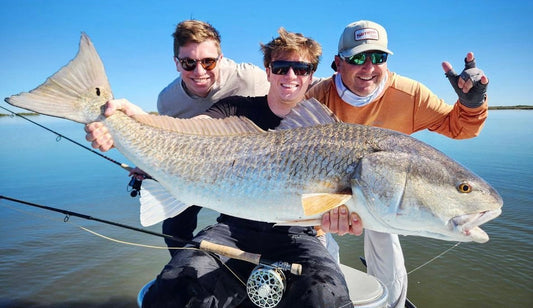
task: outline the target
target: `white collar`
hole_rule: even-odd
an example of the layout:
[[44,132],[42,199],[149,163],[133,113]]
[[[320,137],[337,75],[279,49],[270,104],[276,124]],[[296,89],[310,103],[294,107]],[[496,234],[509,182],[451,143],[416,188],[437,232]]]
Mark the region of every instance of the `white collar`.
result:
[[385,74],[385,77],[376,89],[372,93],[365,97],[362,97],[352,92],[343,84],[341,76],[339,73],[334,75],[336,88],[338,94],[342,100],[351,105],[357,107],[361,107],[366,105],[370,103],[377,97],[381,94],[384,88],[388,78],[388,74]]

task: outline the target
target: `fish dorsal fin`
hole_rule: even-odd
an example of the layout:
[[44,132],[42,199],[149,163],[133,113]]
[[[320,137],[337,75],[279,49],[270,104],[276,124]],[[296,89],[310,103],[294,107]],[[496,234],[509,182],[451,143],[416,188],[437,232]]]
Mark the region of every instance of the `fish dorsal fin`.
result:
[[183,119],[157,115],[144,114],[142,115],[134,115],[133,118],[143,124],[162,129],[192,135],[223,136],[265,132],[250,120],[244,117],[238,117],[234,116],[221,119],[210,118],[206,117],[200,117],[188,119]]
[[305,215],[309,216],[318,214],[323,213],[346,203],[352,197],[352,193],[315,193],[313,194],[303,194],[301,198],[303,210]]
[[297,104],[286,117],[282,120],[280,124],[276,129],[277,130],[290,129],[302,127],[306,127],[324,124],[328,124],[341,122],[329,108],[314,98],[309,98],[311,99],[304,100]]

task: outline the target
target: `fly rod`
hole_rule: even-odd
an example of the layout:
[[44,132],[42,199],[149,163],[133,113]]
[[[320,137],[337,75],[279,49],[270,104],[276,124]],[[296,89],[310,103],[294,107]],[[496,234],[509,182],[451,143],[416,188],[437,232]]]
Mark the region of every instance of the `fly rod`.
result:
[[165,238],[170,239],[179,243],[183,246],[187,245],[191,245],[195,248],[206,251],[219,254],[234,259],[236,259],[252,263],[258,265],[264,265],[281,268],[283,270],[289,271],[293,274],[300,275],[302,270],[301,265],[296,263],[289,264],[285,262],[276,262],[262,258],[260,254],[256,254],[243,251],[237,248],[217,244],[204,240],[199,242],[195,241],[188,241],[169,235],[127,225],[115,222],[94,217],[88,215],[70,211],[29,202],[1,195],[0,194],[0,199],[8,200],[17,203],[39,208],[50,211],[58,212],[66,215],[64,222],[68,221],[69,217],[73,216],[88,220],[91,220],[131,230]]
[[83,145],[76,141],[59,133],[40,124],[22,115],[8,109],[0,105],[0,109],[1,108],[9,112],[14,115],[22,118],[44,129],[53,133],[59,137],[59,138],[63,138],[85,149],[90,151],[99,156],[119,166],[128,171],[131,171],[132,168],[126,164],[117,161],[94,150],[84,145]]

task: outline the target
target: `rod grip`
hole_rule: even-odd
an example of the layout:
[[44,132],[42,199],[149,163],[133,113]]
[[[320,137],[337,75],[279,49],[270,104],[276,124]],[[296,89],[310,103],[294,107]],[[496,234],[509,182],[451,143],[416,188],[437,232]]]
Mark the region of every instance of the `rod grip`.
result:
[[[262,263],[261,260],[261,255],[252,253],[246,252],[237,248],[230,247],[223,245],[217,244],[204,240],[202,240],[199,245],[199,248],[203,250],[223,255],[230,258],[237,259],[248,262],[258,265]],[[301,275],[302,271],[302,265],[297,263],[290,264],[290,269],[286,268],[284,270],[289,270],[292,274],[297,275]],[[265,264],[272,266],[274,263],[267,261]]]
[[200,249],[226,256],[231,258],[249,262],[255,264],[259,264],[260,262],[261,255],[247,252],[243,251],[239,249],[218,244],[213,243],[205,240],[201,240],[199,247]]

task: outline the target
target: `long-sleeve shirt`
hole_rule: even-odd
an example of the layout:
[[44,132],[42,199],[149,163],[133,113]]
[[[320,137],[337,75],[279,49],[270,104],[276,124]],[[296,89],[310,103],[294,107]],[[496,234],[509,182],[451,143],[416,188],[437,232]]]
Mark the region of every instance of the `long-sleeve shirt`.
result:
[[383,91],[375,100],[361,107],[353,106],[343,101],[338,94],[335,84],[334,77],[327,78],[314,86],[305,94],[307,98],[313,97],[330,108],[342,122],[362,124],[386,128],[409,134],[426,129],[437,132],[454,139],[465,139],[477,136],[481,130],[488,114],[488,105],[486,100],[479,108],[469,108],[464,106],[458,101],[452,106],[446,103],[421,83],[388,71],[388,79]]

